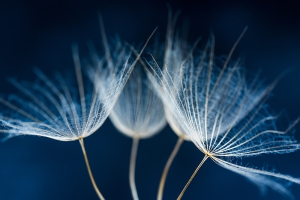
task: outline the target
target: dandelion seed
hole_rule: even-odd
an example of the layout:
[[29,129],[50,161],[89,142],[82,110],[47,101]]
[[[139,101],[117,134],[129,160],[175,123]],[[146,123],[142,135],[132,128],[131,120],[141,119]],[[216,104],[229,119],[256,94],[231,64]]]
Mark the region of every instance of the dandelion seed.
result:
[[[148,62],[151,72],[148,73],[158,92],[177,122],[180,122],[180,126],[199,150],[205,154],[205,156],[178,197],[178,199],[181,199],[185,191],[200,168],[207,158],[211,158],[216,163],[221,166],[244,176],[258,185],[262,189],[267,186],[283,194],[291,196],[285,186],[285,181],[293,182],[300,185],[300,179],[295,178],[273,172],[247,167],[232,163],[232,158],[238,158],[247,157],[270,153],[287,153],[292,152],[300,148],[300,145],[296,142],[292,136],[287,134],[298,120],[285,131],[280,131],[276,130],[275,123],[277,116],[270,115],[264,103],[270,91],[274,87],[275,82],[264,90],[256,78],[249,86],[241,73],[239,61],[231,65],[229,61],[232,53],[239,40],[235,44],[226,60],[220,59],[214,57],[214,37],[207,45],[204,51],[198,51],[194,48],[183,63],[177,63],[180,67],[180,73],[173,73],[170,68],[163,72],[154,60]],[[180,46],[174,46],[174,53],[180,52]],[[220,64],[223,68],[219,69]]]
[[[108,116],[112,108],[123,88],[135,64],[139,58],[140,54],[137,57],[135,61],[129,64],[129,50],[121,49],[121,54],[118,48],[113,52],[109,49],[101,19],[100,20],[102,30],[103,42],[106,52],[104,57],[98,57],[95,64],[98,71],[91,79],[83,76],[77,47],[73,46],[73,57],[77,81],[74,83],[73,78],[66,78],[57,73],[55,80],[49,80],[38,68],[34,71],[38,78],[37,83],[19,82],[15,80],[10,80],[11,83],[24,94],[24,98],[16,96],[10,96],[8,99],[0,98],[0,102],[4,105],[9,108],[4,115],[0,117],[1,128],[1,132],[9,133],[9,137],[16,135],[29,135],[42,136],[61,141],[70,141],[79,140],[82,149],[88,172],[94,188],[99,198],[104,199],[95,182],[89,164],[84,145],[83,138],[88,137],[100,128]],[[153,34],[154,31],[141,51],[142,52]],[[118,44],[117,47],[122,46]]]
[[[8,100],[0,97],[0,102],[10,108],[8,115],[12,117],[1,117],[0,121],[2,126],[2,131],[14,135],[33,135],[46,137],[61,141],[70,141],[79,140],[81,146],[92,183],[100,199],[104,199],[97,187],[91,172],[84,146],[83,138],[87,137],[93,133],[102,125],[108,114],[110,108],[113,104],[111,103],[116,97],[103,96],[102,99],[91,83],[83,85],[83,82],[77,48],[73,48],[73,56],[75,64],[78,86],[78,91],[73,89],[75,85],[69,82],[59,74],[53,82],[40,71],[36,68],[35,72],[38,77],[37,83],[19,82],[15,80],[9,81],[24,94],[25,98],[21,98],[16,96],[10,96]],[[112,90],[118,87],[120,81],[115,79],[115,86],[110,86]],[[127,74],[120,74],[121,81]],[[126,66],[126,71],[130,70],[130,66]],[[87,93],[92,92],[92,95]]]
[[9,99],[0,98],[0,102],[10,108],[8,115],[12,117],[1,117],[0,121],[2,126],[0,131],[15,135],[33,135],[46,137],[61,141],[70,141],[79,140],[81,146],[92,183],[100,199],[105,199],[97,187],[91,172],[84,146],[83,138],[87,137],[92,134],[101,127],[108,115],[117,97],[130,73],[132,66],[126,64],[121,72],[117,74],[113,74],[107,70],[102,72],[108,75],[106,82],[103,86],[108,88],[106,93],[97,91],[93,83],[85,79],[85,84],[83,84],[83,80],[77,48],[73,47],[73,52],[78,86],[78,90],[73,89],[76,85],[59,74],[57,74],[56,79],[52,81],[36,68],[35,72],[38,77],[38,81],[34,83],[25,82],[21,83],[14,80],[9,81],[20,90],[24,94],[25,98],[21,98],[16,96],[10,96]]
[[[180,60],[184,54],[180,55],[175,55],[172,51],[172,43],[173,41],[169,38],[173,38],[174,31],[173,30],[173,24],[175,24],[177,17],[172,18],[171,10],[169,10],[169,19],[167,31],[166,42],[164,46],[159,44],[158,37],[151,50],[151,55],[164,67],[163,71],[165,72],[167,68],[164,68],[170,65],[172,66],[171,62]],[[174,132],[178,135],[178,139],[176,144],[164,168],[161,178],[158,191],[157,200],[161,200],[163,195],[163,191],[167,175],[170,167],[180,147],[184,140],[189,141],[189,135],[185,134],[182,128],[180,128],[180,123],[177,122],[177,120],[169,110],[167,106],[163,106],[165,113],[166,118],[168,123]],[[160,87],[159,85],[152,81],[152,87],[156,90]],[[142,59],[139,60],[146,70],[148,68]],[[137,55],[138,54],[134,48],[131,48],[133,52]],[[179,12],[178,13],[174,16],[178,16]],[[179,72],[178,67],[176,72]],[[166,62],[169,65],[165,65]],[[173,89],[176,89],[175,85]],[[185,45],[185,43],[182,44]],[[147,77],[150,78],[152,77]]]
[[155,91],[151,88],[151,84],[148,80],[146,74],[142,68],[141,64],[137,64],[125,86],[109,117],[116,128],[122,133],[132,138],[133,138],[133,143],[131,153],[129,178],[133,199],[138,200],[138,195],[135,182],[135,167],[138,144],[139,140],[151,137],[158,132],[166,125],[166,121],[162,102],[158,96],[156,96]]

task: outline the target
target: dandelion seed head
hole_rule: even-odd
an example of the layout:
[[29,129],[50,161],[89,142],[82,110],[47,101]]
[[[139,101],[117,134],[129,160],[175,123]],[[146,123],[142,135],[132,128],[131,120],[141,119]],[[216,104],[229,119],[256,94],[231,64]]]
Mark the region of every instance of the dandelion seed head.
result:
[[291,125],[288,129],[282,131],[278,131],[276,125],[276,121],[279,116],[272,114],[264,103],[274,85],[265,88],[256,76],[251,82],[247,83],[240,61],[230,62],[214,55],[214,39],[213,37],[202,51],[192,47],[186,57],[180,57],[183,55],[180,43],[175,43],[170,47],[169,54],[172,60],[169,66],[167,61],[163,71],[154,60],[147,61],[150,68],[149,76],[159,94],[178,125],[201,152],[208,156],[216,163],[230,170],[245,176],[250,180],[262,187],[267,186],[285,195],[291,195],[286,188],[286,182],[292,182],[300,184],[300,180],[286,175],[258,169],[236,165],[231,162],[226,160],[233,158],[240,158],[272,153],[290,153],[300,148],[300,146],[291,134],[291,129],[297,121]]
[[[0,117],[1,131],[13,135],[31,135],[42,136],[62,141],[71,141],[86,137],[95,132],[104,122],[108,116],[130,73],[133,66],[128,63],[124,62],[124,57],[129,55],[125,53],[121,54],[120,57],[114,57],[120,52],[114,52],[113,58],[104,57],[100,57],[95,54],[92,55],[93,59],[93,66],[87,66],[87,73],[82,73],[77,47],[73,47],[73,56],[76,74],[75,79],[64,77],[58,73],[52,81],[44,74],[40,70],[36,69],[34,71],[37,76],[37,80],[35,83],[25,82],[21,82],[11,79],[10,81],[16,88],[22,92],[22,97],[11,95],[6,99],[1,97],[0,101],[6,108],[4,114]],[[92,67],[98,70],[98,74],[95,73],[92,79],[87,76],[92,71]]]
[[111,120],[117,129],[121,132],[130,137],[148,138],[159,132],[166,124],[163,104],[159,97],[155,93],[140,63],[139,62],[134,69],[112,111],[109,116]]

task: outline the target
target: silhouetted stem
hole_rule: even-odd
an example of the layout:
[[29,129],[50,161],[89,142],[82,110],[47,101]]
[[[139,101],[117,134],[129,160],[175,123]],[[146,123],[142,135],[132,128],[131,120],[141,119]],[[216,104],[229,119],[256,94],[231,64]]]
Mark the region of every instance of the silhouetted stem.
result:
[[176,144],[164,168],[163,174],[162,174],[161,178],[158,192],[157,196],[157,200],[162,200],[164,187],[167,175],[168,175],[169,169],[174,159],[177,154],[179,149],[180,149],[182,142],[183,144],[184,139],[182,137],[178,137],[177,143]]
[[193,179],[197,173],[198,171],[209,156],[207,155],[206,154],[194,172],[187,183],[178,197],[177,200],[180,200],[188,187]]
[[86,165],[91,181],[95,191],[96,191],[97,195],[98,195],[99,199],[104,200],[106,199],[102,196],[102,195],[97,186],[92,173],[89,163],[88,159],[84,145],[83,139],[81,137],[79,140],[83,153]]
[[131,149],[130,166],[129,176],[130,186],[132,194],[134,200],[138,200],[139,199],[138,196],[135,181],[135,173],[136,159],[138,147],[139,140],[139,136],[138,138],[137,136],[133,138],[132,149]]

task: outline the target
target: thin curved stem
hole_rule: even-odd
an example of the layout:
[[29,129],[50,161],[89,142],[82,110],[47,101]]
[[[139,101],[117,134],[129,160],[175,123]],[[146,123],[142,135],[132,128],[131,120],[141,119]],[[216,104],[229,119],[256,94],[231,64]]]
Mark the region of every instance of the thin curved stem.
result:
[[136,159],[138,147],[139,139],[139,137],[135,136],[133,139],[132,147],[131,151],[130,164],[129,178],[130,186],[132,194],[134,200],[138,200],[139,199],[138,196],[135,181],[135,173]]
[[95,191],[96,191],[97,194],[100,200],[105,200],[105,199],[99,190],[94,179],[89,163],[85,148],[83,140],[83,138],[80,138],[79,140],[83,153],[86,165],[91,181]]
[[177,200],[181,200],[181,199],[185,192],[188,187],[195,176],[203,164],[209,156],[207,155],[206,154],[194,172],[187,183],[178,197]]
[[180,148],[182,143],[183,143],[184,139],[182,137],[178,137],[177,143],[176,144],[164,168],[163,173],[161,177],[160,184],[159,183],[159,188],[157,196],[157,200],[162,200],[164,187],[167,175],[168,175],[169,169],[172,163]]

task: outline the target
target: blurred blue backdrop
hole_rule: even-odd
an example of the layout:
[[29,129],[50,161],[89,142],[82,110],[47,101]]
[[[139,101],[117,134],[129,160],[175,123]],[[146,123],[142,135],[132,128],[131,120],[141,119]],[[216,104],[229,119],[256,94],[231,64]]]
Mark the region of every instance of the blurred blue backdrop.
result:
[[[35,80],[32,67],[38,67],[51,77],[53,71],[62,71],[73,70],[71,51],[72,43],[77,42],[83,55],[87,53],[86,43],[92,40],[100,50],[101,42],[99,24],[97,14],[100,10],[103,17],[107,34],[111,38],[117,34],[123,39],[131,43],[139,43],[146,40],[156,26],[163,39],[167,22],[167,8],[164,1],[155,0],[137,1],[66,0],[62,1],[50,0],[13,0],[0,2],[0,93],[7,94],[18,92],[7,81],[7,77],[16,77],[22,80]],[[249,27],[245,35],[234,53],[234,58],[243,57],[248,72],[256,73],[261,69],[261,76],[268,84],[287,69],[292,70],[276,86],[268,103],[277,113],[284,110],[292,121],[300,116],[300,86],[300,7],[296,1],[266,3],[250,1],[207,1],[198,3],[180,0],[169,2],[174,10],[181,9],[181,19],[189,20],[189,41],[193,42],[200,36],[206,41],[211,31],[215,33],[217,55],[227,54],[245,26]],[[58,142],[44,137],[17,137],[0,144],[0,199],[7,200],[27,199],[31,200],[76,199],[98,199],[89,180],[79,142]],[[131,139],[122,135],[112,125],[108,119],[99,130],[84,141],[94,175],[100,190],[107,199],[131,199],[128,177]],[[285,198],[270,189],[265,196],[261,194],[257,187],[241,176],[220,167],[211,161],[207,161],[198,173],[182,199],[191,199],[214,200],[223,199],[240,200],[267,199],[278,200]],[[141,141],[137,158],[136,181],[139,195],[142,200],[155,200],[162,169],[178,137],[167,126],[161,133],[150,139]],[[175,199],[203,157],[193,144],[184,143],[171,168],[165,187],[164,199]],[[275,167],[280,172],[300,178],[300,151],[291,154],[264,156],[243,160],[244,164]],[[292,185],[291,190],[296,199],[300,199],[300,185]],[[300,125],[296,125],[296,135],[300,140]]]

